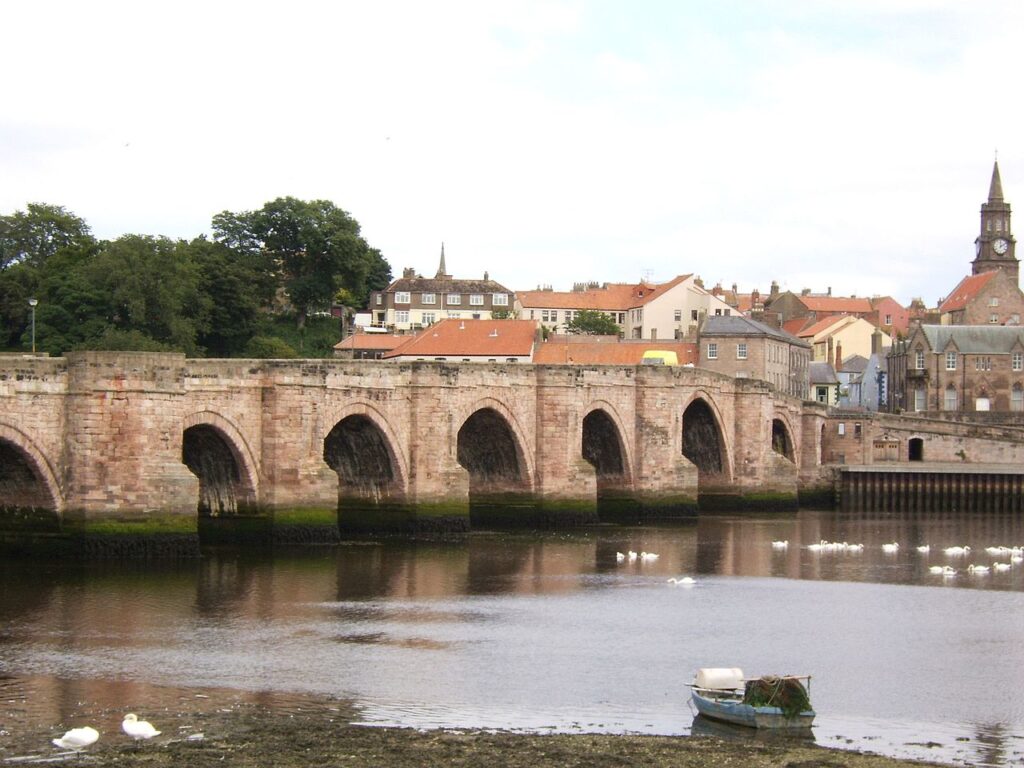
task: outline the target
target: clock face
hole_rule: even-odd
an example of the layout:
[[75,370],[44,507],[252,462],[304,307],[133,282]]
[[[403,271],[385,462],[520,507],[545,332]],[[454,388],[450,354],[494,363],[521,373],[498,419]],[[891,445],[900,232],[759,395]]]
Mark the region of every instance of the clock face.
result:
[[1003,239],[997,239],[993,244],[993,249],[997,254],[1002,255],[1006,253],[1008,249],[1008,242]]

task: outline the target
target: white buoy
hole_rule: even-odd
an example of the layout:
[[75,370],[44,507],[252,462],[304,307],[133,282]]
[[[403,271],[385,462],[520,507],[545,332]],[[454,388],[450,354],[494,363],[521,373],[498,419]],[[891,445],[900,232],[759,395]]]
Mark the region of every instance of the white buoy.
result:
[[61,737],[57,739],[51,739],[54,745],[64,749],[81,749],[94,743],[98,740],[99,734],[93,727],[86,726],[69,730]]
[[136,740],[147,740],[161,733],[160,731],[155,729],[154,726],[147,721],[140,721],[134,713],[125,714],[122,724],[122,729],[127,735]]

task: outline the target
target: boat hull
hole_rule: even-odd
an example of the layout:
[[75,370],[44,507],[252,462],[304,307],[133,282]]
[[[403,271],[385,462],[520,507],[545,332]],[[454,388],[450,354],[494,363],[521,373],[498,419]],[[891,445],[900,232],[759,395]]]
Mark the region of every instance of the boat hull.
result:
[[694,705],[699,713],[707,718],[752,728],[791,731],[803,731],[811,728],[815,715],[814,710],[807,710],[791,717],[785,715],[779,707],[756,707],[746,704],[734,697],[720,697],[704,696],[693,689],[692,698]]

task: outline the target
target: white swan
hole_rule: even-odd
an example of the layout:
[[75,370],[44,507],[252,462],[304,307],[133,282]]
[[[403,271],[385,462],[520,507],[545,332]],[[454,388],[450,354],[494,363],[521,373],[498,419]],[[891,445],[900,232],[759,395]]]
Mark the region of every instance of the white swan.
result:
[[917,552],[922,553],[930,553],[930,545],[926,544],[922,545],[916,547]]
[[968,572],[980,575],[988,574],[990,570],[988,566],[970,564],[968,568]]
[[624,561],[626,557],[624,553],[618,552],[616,552],[616,561],[620,563]]
[[882,545],[882,551],[888,554],[893,554],[898,553],[899,545],[896,541],[891,543],[886,543]]
[[140,721],[134,713],[125,714],[122,724],[122,729],[126,734],[136,740],[145,739],[147,740],[161,733],[161,731],[155,729],[154,726],[147,721]]
[[1024,563],[1024,556],[1019,555],[1015,555],[1011,557],[1011,563],[1014,565],[1019,565]]
[[851,553],[859,553],[863,552],[864,548],[864,543],[857,543],[855,544],[850,544],[846,546],[846,550]]
[[1006,554],[1009,554],[1010,550],[1008,547],[1002,546],[990,546],[985,549],[986,553],[992,556],[998,556]]
[[943,550],[946,555],[953,556],[963,556],[970,552],[970,546],[952,546],[946,548]]
[[685,576],[680,578],[670,577],[667,582],[674,585],[680,585],[687,586],[692,585],[696,583],[695,579],[689,576]]
[[81,749],[94,743],[98,740],[99,734],[94,728],[87,726],[69,730],[61,737],[56,739],[52,739],[52,743],[56,746],[65,749]]
[[993,563],[992,567],[994,571],[999,572],[1004,572],[1009,571],[1012,567],[1012,563],[1000,563],[996,562],[998,563]]
[[647,561],[651,562],[656,561],[659,557],[659,555],[655,553],[641,552],[640,559],[643,561]]
[[958,574],[956,569],[950,566],[945,566],[942,571],[943,578],[954,577]]
[[637,558],[637,553],[634,551],[630,550],[627,554],[628,554],[628,558],[629,562],[634,562]]
[[788,548],[788,540],[778,540],[776,541],[772,541],[772,548],[775,549],[780,550]]
[[936,575],[944,573],[944,567],[942,566],[937,565],[929,567],[929,572]]

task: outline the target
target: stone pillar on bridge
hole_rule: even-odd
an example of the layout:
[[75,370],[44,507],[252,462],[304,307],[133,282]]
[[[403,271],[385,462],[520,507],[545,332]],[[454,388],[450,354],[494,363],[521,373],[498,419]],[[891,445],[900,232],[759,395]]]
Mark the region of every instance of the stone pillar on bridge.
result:
[[117,352],[70,352],[66,355],[68,372],[65,417],[64,465],[66,502],[64,525],[68,532],[89,538],[100,532],[107,542],[131,539],[131,548],[165,546],[173,542],[190,541],[184,546],[196,546],[199,481],[182,462],[183,369],[186,358],[181,354]]
[[636,430],[634,450],[636,500],[644,517],[671,517],[696,512],[698,497],[698,470],[682,453],[682,411],[680,407],[678,387],[681,379],[695,375],[693,370],[669,367],[641,366],[636,371]]
[[294,362],[283,363],[266,362],[266,380],[262,393],[262,453],[260,462],[264,477],[261,502],[272,521],[272,538],[277,541],[332,541],[338,539],[339,480],[337,475],[324,461],[324,437],[333,425],[325,424],[324,400],[326,369],[321,361]]
[[581,390],[586,371],[576,366],[537,366],[535,379],[537,392],[536,411],[535,481],[538,513],[546,524],[595,524],[598,520],[598,486],[596,468],[582,456],[582,433]]

